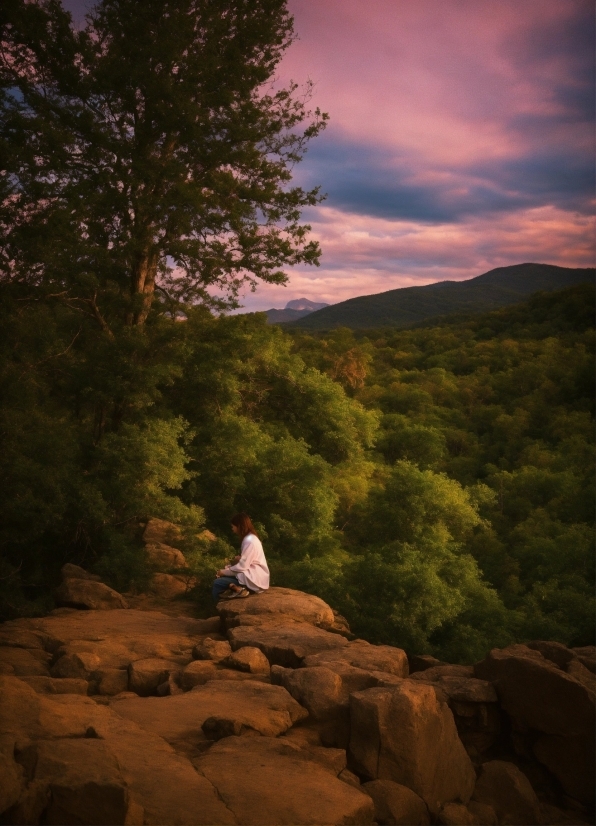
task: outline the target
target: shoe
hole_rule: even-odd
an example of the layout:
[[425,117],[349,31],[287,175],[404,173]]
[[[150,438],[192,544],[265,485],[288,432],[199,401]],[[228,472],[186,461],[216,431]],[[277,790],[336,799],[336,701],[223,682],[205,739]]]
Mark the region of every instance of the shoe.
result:
[[227,600],[232,598],[236,596],[236,593],[230,589],[228,589],[220,594],[218,599],[221,600]]
[[250,596],[250,592],[247,588],[242,588],[240,591],[231,593],[231,596],[227,597],[229,599],[242,598],[246,598]]

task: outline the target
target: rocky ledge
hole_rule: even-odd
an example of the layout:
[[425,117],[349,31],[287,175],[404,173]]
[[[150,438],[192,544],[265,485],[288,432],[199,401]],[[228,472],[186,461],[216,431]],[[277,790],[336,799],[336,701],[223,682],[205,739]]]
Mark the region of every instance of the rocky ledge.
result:
[[75,566],[67,566],[58,596],[66,606],[45,617],[6,622],[0,628],[0,822],[14,824],[61,823],[98,824],[590,824],[594,801],[594,648],[570,649],[557,643],[538,641],[494,651],[474,666],[449,665],[425,656],[407,657],[403,650],[354,639],[343,619],[319,598],[284,588],[221,604],[217,616],[201,621],[174,611],[130,609],[123,597]]

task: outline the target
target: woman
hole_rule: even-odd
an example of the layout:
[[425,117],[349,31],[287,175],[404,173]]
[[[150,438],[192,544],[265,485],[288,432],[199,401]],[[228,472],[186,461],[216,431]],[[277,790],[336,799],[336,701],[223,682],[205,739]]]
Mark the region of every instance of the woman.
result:
[[268,589],[270,576],[262,545],[249,516],[245,513],[239,513],[232,517],[231,526],[234,533],[242,539],[240,555],[235,557],[233,563],[218,571],[217,576],[213,584],[212,593],[215,602],[223,598],[227,599],[248,597],[252,593],[259,593]]

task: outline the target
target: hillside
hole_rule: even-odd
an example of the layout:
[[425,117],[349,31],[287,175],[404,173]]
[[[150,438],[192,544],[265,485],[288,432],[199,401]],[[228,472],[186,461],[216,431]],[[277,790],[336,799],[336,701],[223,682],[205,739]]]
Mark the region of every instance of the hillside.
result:
[[544,264],[527,263],[518,265],[498,268],[464,282],[445,281],[420,287],[408,287],[377,294],[353,298],[312,313],[296,321],[291,320],[292,326],[306,330],[322,330],[340,327],[358,328],[393,327],[405,327],[435,317],[457,312],[480,312],[520,302],[534,292],[558,290],[594,279],[595,268],[573,269]]

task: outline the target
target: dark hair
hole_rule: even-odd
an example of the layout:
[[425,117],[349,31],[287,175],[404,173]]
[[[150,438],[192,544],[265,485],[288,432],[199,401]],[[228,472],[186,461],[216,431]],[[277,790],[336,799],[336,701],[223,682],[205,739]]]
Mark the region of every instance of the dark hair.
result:
[[247,534],[252,534],[258,537],[257,533],[248,514],[241,512],[231,517],[231,524],[235,526],[239,529],[239,535],[242,540]]

